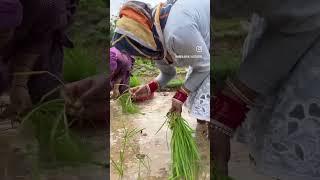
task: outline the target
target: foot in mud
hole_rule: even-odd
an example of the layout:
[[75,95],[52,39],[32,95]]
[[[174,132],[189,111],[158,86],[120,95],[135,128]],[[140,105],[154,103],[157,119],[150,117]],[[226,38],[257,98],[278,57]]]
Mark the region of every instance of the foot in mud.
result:
[[208,125],[207,121],[201,120],[197,120],[198,123],[196,129],[196,134],[198,134],[204,138],[208,139]]

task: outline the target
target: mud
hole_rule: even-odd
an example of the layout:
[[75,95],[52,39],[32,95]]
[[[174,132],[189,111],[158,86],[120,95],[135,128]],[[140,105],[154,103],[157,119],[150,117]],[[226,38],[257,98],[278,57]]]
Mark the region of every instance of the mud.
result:
[[[21,136],[17,128],[13,128],[10,121],[0,119],[0,180],[37,180],[34,175],[39,175],[39,180],[106,180],[109,171],[106,167],[99,165],[88,165],[88,164],[73,166],[67,166],[51,167],[51,166],[36,168],[37,166],[36,156],[31,154],[27,147],[35,146],[36,142],[31,139]],[[91,130],[81,131],[81,137],[87,141],[90,141],[92,145],[92,152],[94,157],[94,161],[107,163],[106,156],[106,130],[102,130],[97,129]],[[7,98],[0,97],[0,104],[7,103]],[[50,165],[50,161],[49,163],[46,165]]]
[[[110,138],[111,148],[111,159],[117,161],[119,158],[119,151],[121,148],[121,143],[123,134],[123,128],[131,128],[145,129],[135,136],[125,154],[125,162],[124,175],[123,179],[130,180],[142,179],[147,180],[167,180],[170,172],[170,153],[169,144],[170,130],[168,130],[166,125],[156,134],[159,129],[165,120],[165,116],[169,109],[171,104],[171,100],[173,93],[162,92],[155,95],[155,98],[146,102],[138,104],[141,114],[127,115],[123,114],[117,102],[111,102],[111,134]],[[209,142],[206,136],[206,129],[205,125],[197,125],[196,119],[190,117],[185,108],[182,116],[183,116],[196,131],[195,135],[201,155],[201,162],[202,170],[200,179],[204,180],[209,179]],[[147,159],[149,159],[149,168],[139,167],[139,162],[136,156],[138,154],[146,155]],[[111,179],[119,179],[117,171],[111,166]]]
[[253,166],[250,162],[249,157],[249,152],[247,147],[243,144],[239,143],[235,141],[231,141],[231,159],[229,165],[229,175],[235,180],[276,180],[275,178],[269,177],[259,174],[255,172]]

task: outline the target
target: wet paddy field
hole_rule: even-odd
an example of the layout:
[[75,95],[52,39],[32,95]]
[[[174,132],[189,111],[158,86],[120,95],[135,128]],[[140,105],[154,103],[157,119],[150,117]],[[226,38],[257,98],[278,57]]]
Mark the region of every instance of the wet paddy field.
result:
[[[120,157],[120,153],[119,151],[123,149],[123,143],[125,131],[132,129],[136,129],[140,131],[134,135],[135,136],[129,140],[125,149],[123,168],[123,179],[130,180],[142,179],[145,180],[164,180],[168,179],[170,172],[170,151],[169,147],[170,139],[170,131],[165,124],[161,130],[159,129],[165,120],[165,116],[171,105],[172,92],[161,92],[154,95],[154,99],[138,104],[140,113],[134,114],[123,114],[120,107],[116,101],[111,102],[111,132],[110,138],[111,152],[111,159],[114,161],[119,161]],[[201,177],[198,178],[204,180],[209,179],[209,142],[207,138],[206,125],[198,125],[196,119],[190,117],[185,107],[182,115],[196,131],[195,136],[201,156]],[[111,166],[111,179],[115,180],[119,178],[119,174],[115,167]]]

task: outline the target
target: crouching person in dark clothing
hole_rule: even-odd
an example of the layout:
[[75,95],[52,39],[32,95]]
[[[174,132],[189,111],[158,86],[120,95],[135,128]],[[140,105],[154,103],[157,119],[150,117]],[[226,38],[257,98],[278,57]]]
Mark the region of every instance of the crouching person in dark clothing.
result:
[[63,57],[63,46],[71,47],[72,43],[67,38],[64,32],[72,20],[73,13],[75,12],[75,6],[77,2],[73,0],[0,0],[0,14],[1,18],[0,27],[0,61],[1,65],[0,72],[0,95],[8,89],[10,97],[10,104],[7,110],[0,115],[3,117],[13,117],[31,108],[32,105],[38,102],[44,94],[57,87],[59,83],[55,78],[48,74],[33,74],[27,73],[33,71],[47,71],[59,78],[62,78]]

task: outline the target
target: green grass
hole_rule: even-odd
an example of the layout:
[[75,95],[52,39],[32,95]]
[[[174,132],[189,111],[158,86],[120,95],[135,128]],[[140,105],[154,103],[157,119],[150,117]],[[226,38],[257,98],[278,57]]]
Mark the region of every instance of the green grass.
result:
[[140,85],[141,85],[141,81],[138,76],[134,75],[130,77],[130,82],[129,83],[130,87],[136,87]]
[[211,77],[213,80],[210,86],[214,88],[218,85],[221,85],[227,77],[231,76],[235,76],[240,65],[242,56],[242,46],[247,33],[242,27],[241,22],[245,19],[239,18],[232,18],[228,19],[215,19],[213,27],[213,36],[215,40],[214,45],[213,51],[211,57]]
[[64,65],[63,74],[64,80],[67,82],[72,82],[81,80],[91,76],[93,76],[99,73],[97,66],[98,66],[97,63],[96,59],[93,58],[91,53],[86,49],[81,47],[77,47],[73,49],[68,49],[65,53]]
[[159,72],[158,68],[155,65],[154,61],[148,60],[149,59],[140,58],[136,58],[135,65],[134,64],[133,74],[134,74],[141,77],[146,76],[156,76]]
[[211,66],[211,76],[214,80],[212,85],[216,85],[218,82],[218,84],[225,80],[227,77],[231,76],[235,76],[239,67],[241,62],[240,60],[241,56],[239,52],[225,51],[224,53],[218,56],[213,56],[213,60]]
[[184,83],[184,80],[180,79],[174,79],[170,81],[166,87],[171,88],[177,88],[181,87]]
[[212,23],[213,29],[213,35],[215,38],[216,39],[221,39],[230,38],[228,39],[235,38],[242,38],[246,36],[246,30],[242,27],[241,22],[245,20],[246,19],[240,18],[231,18],[227,19],[214,19],[214,23]]
[[75,47],[74,49],[65,49],[64,77],[66,82],[71,82],[79,80],[95,74],[108,71],[108,63],[101,57],[109,57],[106,55],[106,43],[108,42],[108,38],[106,34],[109,30],[108,19],[106,13],[106,6],[107,2],[104,0],[80,0],[80,3],[78,7],[74,18],[74,22],[68,30],[68,34],[73,42]]
[[[135,86],[132,86],[139,83],[136,83],[138,78],[140,80],[140,84],[147,83],[152,79],[159,75],[160,71],[156,66],[154,61],[152,61],[142,58],[137,58],[134,66],[133,71],[134,76],[132,78],[133,83],[132,85],[130,81],[131,88]],[[186,69],[184,68],[178,67],[176,68],[177,74],[178,76],[167,84],[166,88],[174,89],[183,85],[184,81],[184,77],[186,73]]]
[[69,31],[73,40],[78,44],[88,48],[92,46],[100,49],[104,49],[107,42],[108,36],[107,38],[106,33],[109,29],[108,19],[106,13],[106,0],[80,0],[80,3],[77,12],[75,16],[75,23],[71,26]]

